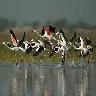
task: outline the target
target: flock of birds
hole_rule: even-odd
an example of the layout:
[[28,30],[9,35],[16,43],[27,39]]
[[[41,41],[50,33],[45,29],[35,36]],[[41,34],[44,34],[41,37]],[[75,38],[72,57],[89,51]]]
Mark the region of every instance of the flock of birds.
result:
[[[56,32],[56,28],[50,25],[47,26],[42,28],[41,35],[37,30],[33,30],[33,32],[37,34],[41,37],[42,37],[43,40],[39,40],[36,42],[33,38],[30,42],[25,40],[25,31],[24,33],[21,39],[22,40],[17,40],[17,39],[12,29],[10,29],[10,37],[12,42],[2,42],[3,46],[4,45],[11,50],[21,51],[27,54],[32,53],[33,56],[37,56],[38,55],[44,51],[48,49],[47,46],[48,45],[49,47],[49,45],[51,46],[49,56],[50,59],[55,53],[60,53],[62,62],[66,61],[65,60],[65,56],[71,47],[71,46],[76,50],[80,52],[80,55],[78,56],[86,57],[86,56],[91,54],[91,52],[93,49],[91,45],[92,41],[91,39],[87,37],[83,39],[80,35],[78,35],[78,39],[77,36],[77,31],[76,29],[73,35],[70,40],[67,40],[65,35],[62,29],[61,28],[59,32]],[[52,39],[57,42],[57,44],[55,43],[54,45],[54,42],[52,42]],[[58,39],[52,35],[55,34],[58,38]],[[76,43],[74,39],[76,38],[77,38],[77,40],[77,41]],[[32,52],[33,48],[36,51]],[[48,39],[45,39],[46,38]]]

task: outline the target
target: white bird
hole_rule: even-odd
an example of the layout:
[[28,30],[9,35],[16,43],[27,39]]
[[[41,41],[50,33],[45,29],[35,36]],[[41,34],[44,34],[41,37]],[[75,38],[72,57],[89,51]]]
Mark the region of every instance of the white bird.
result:
[[32,38],[30,45],[33,49],[39,47],[39,43],[35,42]]
[[61,52],[62,56],[61,58],[63,58],[65,54],[68,50],[68,48],[66,44],[64,43],[66,42],[58,41],[58,45],[55,47],[53,47],[51,52],[49,56],[49,58],[56,53],[57,53]]
[[28,41],[24,41],[25,37],[25,31],[24,34],[21,40],[20,41],[16,39],[16,37],[13,31],[13,30],[10,29],[10,36],[12,43],[12,44],[8,42],[7,43],[3,42],[3,45],[7,46],[7,48],[9,48],[11,50],[21,51],[27,54],[29,54],[32,50],[32,49]]
[[29,54],[32,50],[31,44],[27,41],[24,41],[21,47],[18,48],[23,52],[27,54]]
[[33,52],[33,56],[37,56],[38,55],[47,48],[44,47],[44,46],[43,42],[40,40],[37,41],[40,43],[37,43],[38,45],[34,53]]
[[[78,47],[74,46],[76,45],[71,44],[75,49],[76,50],[80,51],[80,56],[84,57],[88,55],[89,53],[90,55],[90,50],[92,50],[93,49],[89,43],[88,44],[89,40],[88,42],[87,38],[85,42],[84,39],[80,36],[79,35],[79,39],[78,39],[80,43],[80,46]],[[79,45],[79,44],[78,43],[78,45]]]
[[56,53],[60,53],[61,51],[61,58],[63,63],[65,60],[65,55],[68,50],[67,41],[66,43],[66,38],[62,30],[60,28],[60,34],[61,40],[57,40],[58,42],[58,44],[55,48],[54,46],[49,56],[49,58]]
[[65,60],[65,56],[69,49],[69,46],[68,46],[71,41],[72,42],[76,36],[76,31],[70,40],[70,41],[69,43],[66,39],[64,32],[63,33],[62,29],[60,29],[59,36],[59,38],[62,40],[57,40],[58,42],[58,46],[54,47],[53,48],[49,56],[49,58],[56,53],[60,53],[61,51],[61,57],[63,64]]

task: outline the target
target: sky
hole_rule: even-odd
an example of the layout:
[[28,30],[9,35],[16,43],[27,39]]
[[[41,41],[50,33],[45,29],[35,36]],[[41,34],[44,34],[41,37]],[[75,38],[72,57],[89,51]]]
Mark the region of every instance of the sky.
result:
[[9,18],[13,18],[19,21],[20,22],[29,21],[27,22],[31,21],[35,21],[38,20],[42,22],[44,22],[48,20],[49,19],[53,20],[64,18],[68,19],[70,21],[74,22],[80,19],[81,18],[82,18],[86,21],[92,24],[96,24],[96,0],[0,0],[0,16],[3,16]]

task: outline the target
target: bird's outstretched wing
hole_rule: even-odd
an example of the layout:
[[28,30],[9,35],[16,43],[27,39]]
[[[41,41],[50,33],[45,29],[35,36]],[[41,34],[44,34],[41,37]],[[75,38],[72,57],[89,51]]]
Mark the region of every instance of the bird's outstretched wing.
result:
[[21,40],[19,41],[18,46],[21,46],[22,45],[25,38],[25,31],[24,34]]
[[60,27],[60,32],[64,40],[66,41],[66,37],[62,29]]
[[11,40],[14,46],[18,45],[17,44],[17,40],[15,35],[12,29],[10,29]]
[[73,36],[69,41],[72,42],[76,36],[77,30],[76,30]]
[[75,32],[72,37],[69,41],[72,42],[76,36],[77,30],[77,26],[75,29]]
[[92,40],[90,38],[86,37],[85,39],[86,45],[90,45],[92,42]]
[[55,30],[56,28],[50,25],[49,26],[49,30],[52,34],[53,31],[55,34]]
[[41,36],[43,36],[45,33],[45,28],[44,26],[41,32]]

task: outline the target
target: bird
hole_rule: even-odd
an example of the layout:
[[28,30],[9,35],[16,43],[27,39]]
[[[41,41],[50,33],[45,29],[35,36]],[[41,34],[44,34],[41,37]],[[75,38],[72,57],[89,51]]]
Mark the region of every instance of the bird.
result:
[[55,48],[54,46],[49,56],[49,58],[55,54],[56,53],[60,53],[61,51],[61,58],[63,63],[65,60],[65,55],[68,50],[67,41],[66,43],[66,38],[63,31],[62,30],[61,28],[60,30],[60,34],[61,40],[57,40],[58,42],[58,44]]
[[47,27],[43,27],[42,31],[41,32],[41,36],[44,37],[48,38],[50,40],[52,37],[52,33],[55,33],[55,30],[56,28],[50,25]]
[[46,27],[43,27],[41,31],[41,36],[37,30],[33,30],[33,32],[36,32],[40,37],[44,38],[44,37],[48,39],[49,40],[54,39],[55,41],[56,38],[52,36],[52,33],[55,33],[55,30],[56,28],[50,25]]
[[57,46],[53,48],[49,56],[49,58],[55,54],[55,53],[59,53],[61,50],[59,46],[57,48]]
[[87,48],[89,51],[93,51],[93,47],[91,46],[92,42],[92,40],[88,37],[86,37],[85,40],[86,40],[86,44]]
[[21,40],[20,41],[16,39],[16,37],[12,29],[10,29],[10,36],[13,46],[18,46],[18,47],[22,45],[25,38],[25,31],[24,34]]
[[4,45],[11,50],[15,50],[18,51],[22,45],[25,38],[25,31],[24,34],[21,40],[20,41],[16,39],[16,37],[12,29],[10,29],[10,36],[12,43],[6,42],[2,42],[3,46]]
[[33,49],[38,47],[39,45],[39,43],[35,42],[32,38],[30,45]]
[[36,47],[34,54],[33,52],[33,56],[37,56],[43,51],[46,49],[44,46],[43,42],[40,40],[38,40],[39,43],[38,44],[37,49]]
[[15,35],[12,29],[10,29],[10,36],[13,46],[17,46],[18,44],[17,45],[17,40]]
[[32,50],[31,44],[27,41],[23,41],[23,43],[21,47],[18,48],[23,52],[27,54],[29,54]]
[[85,38],[85,42],[84,39],[80,36],[79,35],[78,42],[81,44],[77,44],[80,46],[76,47],[76,46],[72,44],[72,45],[75,49],[76,50],[80,51],[80,55],[78,56],[82,57],[80,56],[85,57],[89,54],[90,54],[91,50],[93,50],[92,46],[90,45],[92,41],[88,39],[90,38],[86,37],[88,38]]
[[64,64],[65,60],[65,56],[69,49],[69,46],[67,45],[71,44],[69,43],[73,41],[76,36],[76,31],[70,40],[68,42],[67,39],[62,29],[60,27],[59,38],[61,40],[57,40],[58,42],[57,46],[55,48],[54,46],[49,56],[49,58],[55,54],[56,53],[60,53],[61,51],[61,56],[62,64]]

